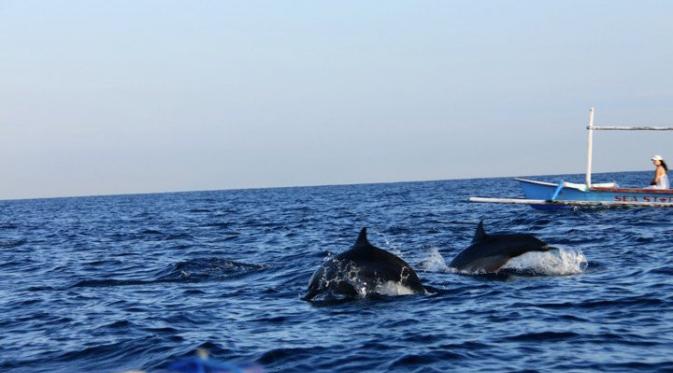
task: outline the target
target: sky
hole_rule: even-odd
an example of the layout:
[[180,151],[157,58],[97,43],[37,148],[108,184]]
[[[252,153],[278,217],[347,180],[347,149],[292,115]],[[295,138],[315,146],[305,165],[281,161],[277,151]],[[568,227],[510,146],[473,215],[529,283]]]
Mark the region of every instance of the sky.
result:
[[[587,111],[594,105],[597,124],[673,125],[673,1],[326,1],[66,1],[0,0],[0,199],[398,181],[578,173],[585,168]],[[673,132],[598,132],[595,137],[594,171],[651,170],[650,156],[656,153],[673,160]]]

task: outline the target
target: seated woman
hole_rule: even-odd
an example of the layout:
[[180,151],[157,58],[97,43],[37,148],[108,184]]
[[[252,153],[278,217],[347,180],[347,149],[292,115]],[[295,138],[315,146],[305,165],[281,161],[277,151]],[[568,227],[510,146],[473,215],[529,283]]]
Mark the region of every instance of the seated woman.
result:
[[668,169],[666,163],[660,155],[654,155],[651,159],[656,168],[654,177],[650,184],[649,189],[669,189],[670,187],[669,180],[667,174]]

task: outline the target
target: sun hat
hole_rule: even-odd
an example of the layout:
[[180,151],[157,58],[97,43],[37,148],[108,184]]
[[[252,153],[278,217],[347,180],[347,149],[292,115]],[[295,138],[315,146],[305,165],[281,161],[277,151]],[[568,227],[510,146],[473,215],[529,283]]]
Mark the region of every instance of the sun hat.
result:
[[659,155],[655,155],[653,156],[652,156],[651,160],[656,161],[661,161],[664,159]]

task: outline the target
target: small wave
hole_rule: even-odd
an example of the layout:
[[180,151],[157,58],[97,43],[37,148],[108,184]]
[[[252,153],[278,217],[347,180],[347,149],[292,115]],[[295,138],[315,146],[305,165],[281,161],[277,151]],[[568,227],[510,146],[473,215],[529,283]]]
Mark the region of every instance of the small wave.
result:
[[155,229],[151,229],[147,228],[148,229],[144,229],[139,233],[142,235],[159,235],[164,234],[160,231]]
[[55,290],[55,288],[50,286],[31,286],[25,289],[25,290],[29,292],[50,291],[53,290]]
[[553,276],[578,274],[584,272],[588,265],[588,260],[581,250],[561,247],[545,252],[528,252],[516,257],[510,259],[500,270],[512,271],[516,273],[543,275],[549,275]]
[[208,213],[213,211],[214,210],[202,208],[194,208],[187,211],[190,213]]
[[143,330],[151,333],[158,334],[165,334],[172,335],[178,333],[179,331],[178,329],[171,327],[144,327]]
[[179,278],[184,276],[188,277],[196,275],[207,276],[216,278],[221,277],[229,277],[233,275],[247,273],[263,269],[264,265],[244,263],[220,258],[196,258],[174,264],[171,269],[171,273]]
[[77,282],[71,287],[108,287],[121,286],[144,285],[160,283],[189,283],[222,280],[251,273],[267,268],[263,265],[245,263],[219,258],[198,258],[176,263],[171,265],[155,274],[152,278],[144,279],[117,279],[113,278],[107,279],[88,279]]
[[27,243],[28,241],[24,239],[17,239],[15,240],[10,240],[0,241],[0,248],[15,248],[23,245]]
[[281,362],[292,361],[314,355],[318,354],[326,349],[325,347],[313,346],[312,347],[302,348],[277,348],[266,351],[257,359],[257,362],[266,365],[277,364]]
[[392,370],[407,370],[412,367],[426,367],[439,361],[456,360],[460,360],[466,357],[462,354],[450,351],[437,351],[432,353],[422,354],[406,354],[392,362],[388,367]]
[[[126,238],[131,239],[154,240],[168,241],[179,240],[193,240],[193,236],[187,233],[183,232],[166,232],[156,229],[150,228],[146,228],[136,233],[131,234]],[[120,239],[123,237],[119,237]]]
[[118,320],[98,327],[95,329],[127,329],[131,327],[136,326],[133,323],[127,320]]
[[229,222],[211,222],[213,223],[208,223],[201,225],[202,227],[215,228],[224,229],[228,228],[233,224]]
[[673,267],[671,267],[665,266],[667,267],[662,267],[653,269],[648,272],[654,274],[669,275],[673,275]]
[[79,281],[70,287],[76,288],[79,287],[103,287],[126,286],[137,285],[150,284],[158,281],[144,280],[135,280],[113,279],[92,279],[88,280],[83,280]]
[[573,332],[562,332],[547,331],[543,332],[536,332],[526,333],[505,338],[510,341],[527,342],[555,342],[562,341],[575,338],[581,335]]
[[187,233],[175,233],[173,234],[169,234],[163,237],[163,240],[167,241],[176,240],[193,240],[193,236]]
[[575,302],[560,302],[538,303],[513,303],[512,307],[518,308],[527,307],[536,307],[546,309],[565,309],[569,310],[580,309],[598,310],[615,309],[642,308],[640,309],[651,308],[656,308],[666,306],[668,302],[662,299],[643,296],[628,297],[613,299],[594,299]]

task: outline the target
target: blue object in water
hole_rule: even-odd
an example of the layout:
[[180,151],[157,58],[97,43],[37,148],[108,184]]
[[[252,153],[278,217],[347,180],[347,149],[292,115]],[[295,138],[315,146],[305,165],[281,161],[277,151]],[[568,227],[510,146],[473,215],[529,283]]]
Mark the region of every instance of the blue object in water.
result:
[[261,373],[262,369],[258,366],[252,365],[247,365],[243,366],[211,359],[198,357],[191,357],[189,358],[182,359],[170,365],[169,371],[184,373]]

